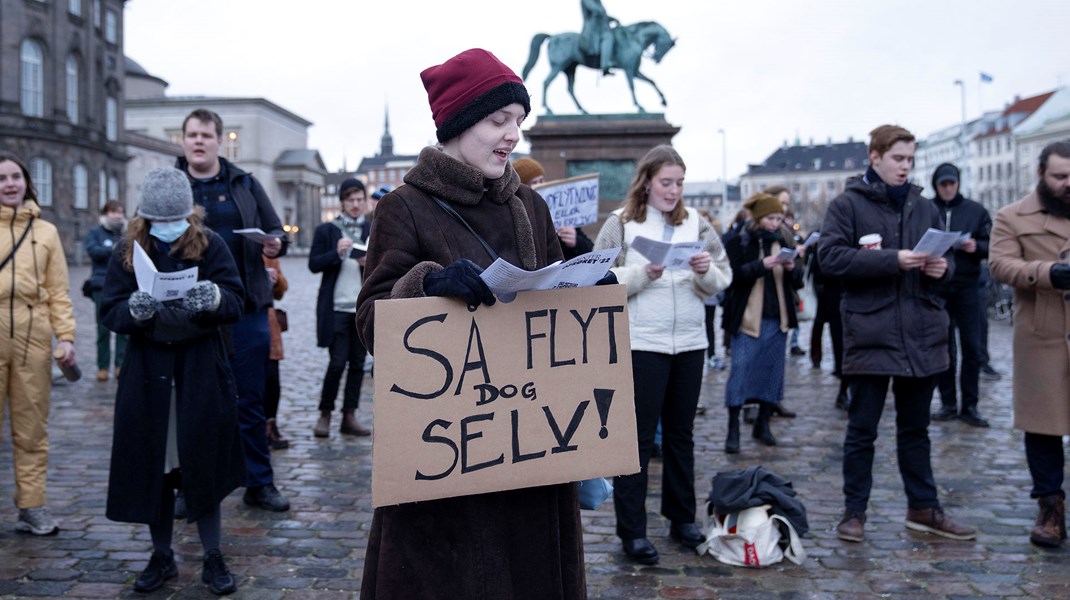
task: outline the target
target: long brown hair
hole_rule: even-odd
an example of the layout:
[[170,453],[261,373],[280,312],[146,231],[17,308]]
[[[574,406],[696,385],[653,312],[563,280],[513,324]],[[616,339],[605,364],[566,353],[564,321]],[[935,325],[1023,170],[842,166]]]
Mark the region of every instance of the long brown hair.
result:
[[[209,245],[209,239],[202,225],[203,218],[198,210],[186,218],[190,225],[187,229],[171,246],[169,254],[186,260],[195,261],[200,260]],[[133,272],[133,244],[139,244],[151,257],[154,252],[154,244],[149,243],[151,222],[141,216],[135,216],[128,222],[124,238],[126,243],[124,247],[123,266],[129,272]]]
[[[633,220],[640,223],[645,222],[649,195],[649,187],[653,178],[661,168],[667,165],[673,165],[680,166],[686,173],[686,166],[678,153],[670,145],[658,145],[651,149],[640,161],[636,168],[635,174],[629,186],[621,217],[621,221],[625,223]],[[677,203],[667,220],[674,225],[680,225],[688,216],[682,198]]]
[[0,162],[10,161],[17,165],[22,172],[23,177],[26,183],[26,188],[23,201],[30,200],[37,202],[36,189],[31,176],[30,171],[26,164],[16,155],[10,152],[4,151],[0,151]]

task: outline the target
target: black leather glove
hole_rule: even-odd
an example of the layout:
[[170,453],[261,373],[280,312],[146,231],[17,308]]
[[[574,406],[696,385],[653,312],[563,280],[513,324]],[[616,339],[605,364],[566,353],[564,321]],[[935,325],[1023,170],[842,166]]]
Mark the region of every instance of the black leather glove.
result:
[[482,303],[489,306],[495,304],[495,298],[486,283],[479,277],[483,270],[470,260],[461,259],[439,271],[429,273],[424,277],[423,284],[424,291],[427,296],[455,297],[463,299],[469,307],[474,307]]
[[132,293],[128,301],[129,312],[134,319],[138,321],[146,321],[152,318],[156,314],[157,308],[157,300],[150,294],[139,290]]
[[617,278],[614,272],[611,270],[606,273],[607,274],[595,283],[596,286],[609,285],[615,285],[619,283]]
[[201,281],[196,284],[186,292],[182,300],[183,308],[191,312],[212,312],[219,308],[221,300],[221,294],[219,288],[214,282],[207,281]]
[[1056,263],[1051,267],[1050,274],[1050,279],[1054,288],[1059,289],[1070,289],[1070,265],[1061,263]]

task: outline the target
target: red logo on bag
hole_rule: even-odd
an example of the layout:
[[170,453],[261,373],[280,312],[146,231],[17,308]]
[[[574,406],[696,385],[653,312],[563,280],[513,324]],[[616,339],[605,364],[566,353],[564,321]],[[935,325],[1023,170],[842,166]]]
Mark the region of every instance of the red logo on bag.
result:
[[747,542],[745,542],[743,547],[744,553],[744,563],[749,566],[761,566],[755,544]]

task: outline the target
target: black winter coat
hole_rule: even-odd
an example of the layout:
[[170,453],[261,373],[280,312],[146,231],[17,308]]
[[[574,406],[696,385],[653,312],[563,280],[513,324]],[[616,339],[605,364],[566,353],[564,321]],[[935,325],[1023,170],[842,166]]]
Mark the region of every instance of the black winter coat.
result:
[[[725,330],[727,334],[734,335],[739,331],[752,289],[759,278],[765,278],[765,286],[775,285],[764,266],[760,257],[760,238],[748,229],[744,228],[735,235],[726,237],[725,247],[732,269],[732,282],[730,286],[732,301],[725,306]],[[792,271],[783,271],[786,276],[782,287],[789,329],[798,327],[797,312],[797,298],[794,290],[803,287],[803,270],[801,262],[797,257],[795,267]]]
[[957,231],[969,233],[976,242],[976,252],[968,253],[960,249],[953,249],[955,267],[954,276],[947,282],[951,285],[978,285],[981,272],[981,262],[988,257],[992,220],[987,210],[979,203],[957,194],[949,203],[937,197],[932,200],[944,222],[944,229],[948,231]]
[[[949,365],[948,342],[948,319],[936,280],[926,276],[919,269],[900,271],[898,264],[898,250],[913,248],[929,228],[943,229],[942,219],[932,202],[921,197],[919,187],[912,186],[901,210],[888,198],[884,182],[868,183],[859,175],[848,179],[844,193],[834,199],[827,211],[818,248],[818,257],[824,274],[841,279],[844,291],[841,307],[844,341],[843,374],[848,375],[885,375],[909,377],[923,377],[946,371]],[[858,239],[874,232],[883,237],[881,250],[860,249]],[[954,264],[946,254],[948,269],[941,281],[953,276]]]
[[[340,272],[343,259],[338,255],[337,248],[338,241],[342,238],[342,231],[332,221],[316,226],[310,251],[308,265],[311,272],[323,274],[318,292],[316,308],[316,330],[318,347],[330,347],[333,337],[334,289]],[[370,221],[366,219],[362,229],[362,241],[366,241],[370,227]],[[348,257],[344,260],[354,260]]]
[[121,238],[121,232],[113,232],[101,226],[89,230],[84,244],[87,253],[90,257],[92,264],[92,268],[90,280],[90,286],[93,291],[99,291],[103,289],[105,278],[108,268],[108,263],[114,248],[119,242]]
[[171,272],[197,266],[199,280],[212,280],[220,289],[221,301],[217,311],[193,314],[182,309],[179,302],[168,302],[146,323],[137,323],[129,313],[128,298],[138,289],[134,273],[123,269],[122,246],[109,266],[101,308],[102,320],[110,330],[131,336],[118,384],[106,516],[115,521],[147,523],[156,522],[164,479],[167,432],[172,385],[176,386],[177,442],[189,522],[197,520],[243,483],[245,471],[238,423],[235,384],[221,336],[220,326],[238,321],[242,313],[242,288],[235,264],[222,238],[209,231],[210,244],[201,260],[194,263],[163,254],[155,237],[149,253],[159,272]]
[[[258,228],[269,234],[284,234],[281,222],[263,187],[256,178],[225,159],[219,158],[220,163],[225,170],[231,197],[238,207],[242,222],[242,228]],[[245,295],[245,304],[244,309],[248,312],[254,312],[273,305],[272,285],[265,270],[262,257],[263,247],[261,243],[243,237],[241,264],[238,267]],[[178,157],[175,167],[188,175],[188,165],[185,157]],[[281,248],[278,257],[285,256],[288,248],[288,237],[283,235]]]

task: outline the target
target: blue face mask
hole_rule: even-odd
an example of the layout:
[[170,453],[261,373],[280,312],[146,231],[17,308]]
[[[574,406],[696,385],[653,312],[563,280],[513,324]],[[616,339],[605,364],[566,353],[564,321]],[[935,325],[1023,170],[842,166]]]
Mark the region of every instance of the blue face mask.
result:
[[189,222],[185,219],[179,219],[181,220],[162,222],[152,222],[150,228],[150,235],[166,243],[171,243],[178,239],[189,227]]

